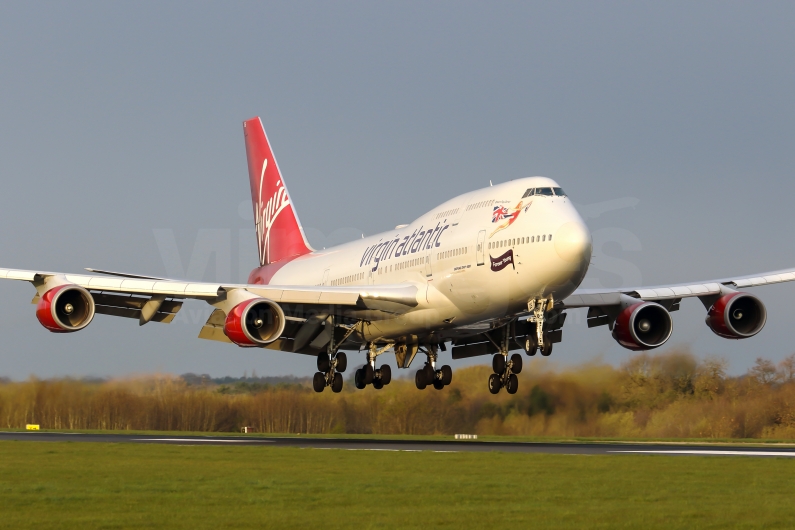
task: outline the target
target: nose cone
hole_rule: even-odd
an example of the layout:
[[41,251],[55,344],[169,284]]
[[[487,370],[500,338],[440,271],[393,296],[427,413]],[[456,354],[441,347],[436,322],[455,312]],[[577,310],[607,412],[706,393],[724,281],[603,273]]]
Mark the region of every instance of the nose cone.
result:
[[561,259],[574,265],[586,264],[590,262],[592,250],[592,242],[590,234],[583,222],[572,221],[561,226],[555,234],[554,241],[554,246],[557,253]]

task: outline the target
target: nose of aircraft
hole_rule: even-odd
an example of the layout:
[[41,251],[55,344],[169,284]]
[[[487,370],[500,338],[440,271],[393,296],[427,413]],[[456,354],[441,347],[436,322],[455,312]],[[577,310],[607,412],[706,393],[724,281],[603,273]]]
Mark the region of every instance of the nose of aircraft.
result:
[[562,260],[574,264],[586,264],[590,262],[592,247],[592,242],[590,234],[584,223],[580,221],[571,221],[562,225],[555,234],[554,241],[554,246],[557,253]]

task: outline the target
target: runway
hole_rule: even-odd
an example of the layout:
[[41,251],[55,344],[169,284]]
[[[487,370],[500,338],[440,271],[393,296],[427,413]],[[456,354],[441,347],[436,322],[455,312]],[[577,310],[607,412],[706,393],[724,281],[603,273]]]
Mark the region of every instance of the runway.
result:
[[795,445],[785,446],[702,445],[651,443],[552,443],[530,442],[505,442],[461,440],[400,440],[353,438],[274,437],[260,436],[189,436],[167,435],[93,434],[38,432],[0,432],[0,441],[120,443],[191,445],[220,445],[307,448],[337,450],[428,452],[499,452],[580,455],[621,455],[636,454],[682,456],[698,456],[795,457]]

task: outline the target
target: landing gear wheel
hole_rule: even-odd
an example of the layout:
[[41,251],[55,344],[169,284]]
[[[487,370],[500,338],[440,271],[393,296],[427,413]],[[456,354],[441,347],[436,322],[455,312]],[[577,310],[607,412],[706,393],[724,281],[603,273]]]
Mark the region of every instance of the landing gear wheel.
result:
[[424,369],[421,369],[416,372],[415,377],[415,384],[418,389],[421,390],[425,389],[427,385],[426,379],[426,375]]
[[372,383],[375,375],[373,367],[369,364],[366,364],[362,369],[364,378],[363,380],[365,385]]
[[433,387],[437,390],[441,390],[443,389],[445,385],[444,384],[441,380],[437,379],[433,381]]
[[363,389],[366,387],[365,378],[366,377],[363,369],[357,369],[355,373],[354,383],[357,389]]
[[380,369],[380,379],[384,385],[388,385],[391,381],[391,369],[389,365],[382,365]]
[[501,374],[505,371],[506,365],[506,358],[501,354],[496,354],[493,358],[492,364],[493,370],[495,374]]
[[335,370],[341,373],[346,371],[347,367],[347,355],[343,352],[338,352],[336,357],[337,363]]
[[330,369],[330,359],[327,353],[321,352],[317,358],[317,368],[319,372],[328,372]]
[[519,354],[513,354],[511,357],[512,366],[511,371],[515,374],[521,373],[523,364],[523,357]]
[[515,394],[518,389],[518,378],[515,374],[511,374],[508,379],[506,385],[506,389],[509,394]]
[[526,340],[525,347],[525,351],[528,356],[535,356],[538,350],[537,340],[533,336],[528,336]]
[[436,373],[434,369],[430,364],[426,364],[423,370],[425,374],[425,379],[426,385],[432,384],[436,379]]
[[549,342],[545,342],[544,347],[541,348],[541,354],[544,356],[550,356],[552,352],[553,347],[553,343]]
[[448,365],[444,365],[441,369],[442,378],[440,379],[445,386],[451,384],[453,373],[451,367]]
[[377,378],[373,380],[373,386],[376,390],[380,390],[384,387],[384,383],[381,378]]
[[489,391],[493,394],[498,394],[500,390],[501,386],[500,377],[498,374],[493,374],[489,376],[488,383]]
[[326,383],[324,374],[320,372],[315,372],[313,379],[313,387],[314,391],[320,393],[325,389]]
[[335,373],[332,384],[331,383],[331,388],[334,393],[338,393],[342,391],[343,385],[343,376],[339,373]]

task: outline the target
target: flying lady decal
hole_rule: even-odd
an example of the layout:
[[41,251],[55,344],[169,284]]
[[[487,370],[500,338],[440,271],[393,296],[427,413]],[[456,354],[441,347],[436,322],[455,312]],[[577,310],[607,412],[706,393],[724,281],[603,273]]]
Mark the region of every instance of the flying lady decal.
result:
[[490,234],[489,238],[493,237],[498,232],[510,226],[518,217],[522,210],[523,202],[521,201],[515,206],[517,207],[511,209],[501,205],[494,206],[492,214],[492,223],[502,223]]

